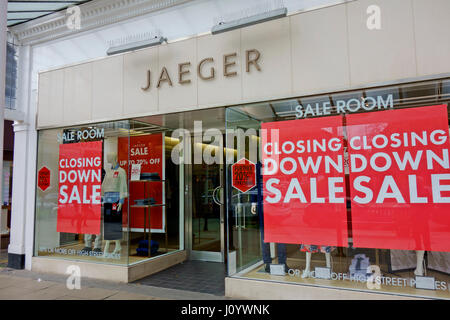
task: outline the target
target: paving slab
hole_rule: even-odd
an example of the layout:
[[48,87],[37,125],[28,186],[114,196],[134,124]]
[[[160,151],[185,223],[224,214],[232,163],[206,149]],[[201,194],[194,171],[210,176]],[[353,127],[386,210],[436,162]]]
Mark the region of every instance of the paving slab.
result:
[[68,295],[72,292],[64,285],[60,284],[54,284],[53,286],[46,288],[27,294],[19,300],[54,300],[62,296]]
[[63,300],[101,300],[105,299],[112,300],[151,300],[155,299],[162,300],[219,300],[226,299],[225,297],[207,293],[195,292],[177,289],[172,289],[149,285],[144,285],[137,283],[123,284],[92,279],[81,279],[81,290],[69,290],[66,286],[67,276],[50,274],[40,274],[25,270],[0,269],[0,300]]
[[143,295],[127,292],[121,291],[123,292],[118,292],[118,293],[107,298],[104,300],[161,300],[161,298],[159,298]]
[[45,289],[56,285],[58,284],[54,282],[44,281],[33,280],[29,279],[27,280],[16,278],[14,278],[13,285],[13,287],[27,288],[35,290],[36,289]]
[[118,293],[120,291],[115,291],[98,288],[81,288],[80,290],[74,289],[76,290],[69,290],[72,291],[66,294],[68,295],[80,298],[84,300],[102,300],[114,295]]
[[44,289],[45,290],[39,290],[39,291],[24,295],[17,300],[55,300],[64,295],[60,292],[48,291]]
[[54,300],[85,300],[83,299],[78,297],[68,296],[70,295],[65,295],[60,297],[59,297],[56,299]]
[[12,277],[8,277],[2,276],[4,277],[0,277],[0,290],[5,288],[13,286],[17,284],[17,279],[16,279]]
[[30,287],[26,288],[14,287],[8,287],[8,288],[1,290],[0,291],[0,300],[18,300],[22,298],[24,296],[35,292],[41,290],[41,288],[36,288]]

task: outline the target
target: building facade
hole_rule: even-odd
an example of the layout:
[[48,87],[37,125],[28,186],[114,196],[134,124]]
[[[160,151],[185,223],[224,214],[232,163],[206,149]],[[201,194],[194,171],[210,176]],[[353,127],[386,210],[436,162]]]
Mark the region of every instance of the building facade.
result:
[[[307,298],[418,297],[445,299],[450,298],[450,220],[446,214],[449,204],[449,151],[448,104],[450,97],[449,24],[446,14],[450,9],[448,0],[315,1],[284,1],[288,14],[280,18],[214,35],[209,31],[221,21],[234,20],[247,12],[265,11],[281,4],[267,1],[267,8],[253,1],[140,1],[92,1],[80,6],[80,25],[68,27],[66,11],[10,28],[20,44],[19,53],[17,106],[27,115],[25,121],[15,123],[14,171],[10,253],[12,263],[34,271],[65,273],[70,265],[80,266],[83,276],[129,283],[189,259],[224,263],[227,267],[226,294],[231,297],[297,299]],[[169,39],[160,45],[107,56],[108,49],[129,42],[143,31]]]

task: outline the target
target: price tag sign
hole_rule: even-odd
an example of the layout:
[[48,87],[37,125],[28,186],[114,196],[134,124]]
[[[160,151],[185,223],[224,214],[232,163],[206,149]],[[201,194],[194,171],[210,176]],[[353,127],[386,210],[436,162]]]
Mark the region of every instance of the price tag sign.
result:
[[417,289],[422,289],[433,290],[437,289],[435,287],[435,278],[433,277],[416,276],[415,279],[415,284]]
[[284,276],[285,274],[284,267],[286,266],[283,264],[271,264],[270,267],[270,273],[271,275],[275,275]]
[[243,193],[247,192],[256,186],[256,168],[255,164],[248,160],[243,158],[232,166],[232,186]]
[[38,175],[38,186],[44,193],[50,186],[50,181],[51,171],[45,166],[39,170]]
[[131,171],[131,181],[138,181],[140,180],[141,172],[141,164],[132,164]]
[[321,279],[331,279],[331,269],[329,268],[320,267],[316,267],[315,270],[315,277]]

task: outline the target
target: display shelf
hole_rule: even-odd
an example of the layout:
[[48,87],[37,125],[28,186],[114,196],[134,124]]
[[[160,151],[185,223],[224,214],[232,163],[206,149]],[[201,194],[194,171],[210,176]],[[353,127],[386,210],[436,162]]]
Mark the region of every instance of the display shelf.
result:
[[143,179],[145,180],[130,180],[130,182],[166,182],[166,180],[147,180]]
[[141,208],[156,207],[163,207],[167,205],[165,204],[155,204],[153,205],[132,205],[129,207],[134,208]]
[[[151,257],[151,225],[150,221],[151,217],[151,208],[159,208],[164,207],[167,205],[164,203],[160,204],[136,205],[130,205],[130,208],[144,209],[144,240],[147,239],[147,220],[148,222],[148,257]],[[165,242],[166,252],[168,252],[168,244],[167,221],[167,211],[164,214],[164,224]],[[154,182],[152,183],[159,182],[165,184],[166,180],[149,180],[143,179],[145,180],[139,179],[141,180],[131,180],[128,182]],[[147,189],[144,183],[144,194],[147,195]]]

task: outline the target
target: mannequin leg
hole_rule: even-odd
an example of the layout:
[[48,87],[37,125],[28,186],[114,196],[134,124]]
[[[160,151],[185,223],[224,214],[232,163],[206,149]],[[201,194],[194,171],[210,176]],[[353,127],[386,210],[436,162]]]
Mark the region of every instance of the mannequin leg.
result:
[[326,261],[326,266],[327,268],[331,268],[331,253],[325,253]]
[[94,242],[94,250],[96,249],[100,249],[101,251],[101,246],[102,242],[101,239],[101,235],[99,234],[98,236],[97,234]]
[[85,234],[84,236],[85,244],[85,248],[91,248],[92,235],[89,234]]
[[119,240],[115,240],[115,250],[114,248],[113,254],[117,254],[121,253],[121,241]]
[[310,277],[311,271],[310,272],[311,264],[311,259],[312,255],[311,252],[306,252],[306,264],[305,269],[302,274],[302,278],[306,278]]
[[415,275],[418,276],[423,276],[424,274],[423,265],[424,255],[425,251],[416,251],[417,263],[416,268],[414,272]]
[[110,240],[106,240],[105,243],[106,243],[105,246],[104,250],[103,257],[105,257],[109,255],[108,250],[109,252]]

